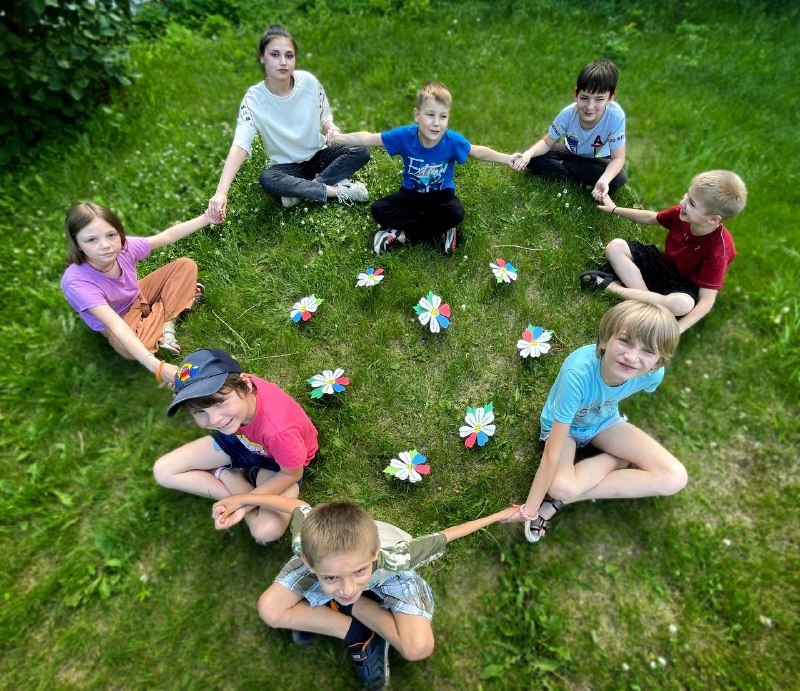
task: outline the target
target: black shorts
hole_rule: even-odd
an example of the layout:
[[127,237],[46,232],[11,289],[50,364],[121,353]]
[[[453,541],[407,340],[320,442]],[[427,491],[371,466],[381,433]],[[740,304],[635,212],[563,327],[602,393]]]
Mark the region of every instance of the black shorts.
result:
[[634,264],[638,268],[649,291],[665,295],[676,293],[687,293],[697,303],[699,296],[699,287],[695,284],[681,275],[676,269],[665,261],[656,245],[652,244],[646,245],[636,241],[627,241]]

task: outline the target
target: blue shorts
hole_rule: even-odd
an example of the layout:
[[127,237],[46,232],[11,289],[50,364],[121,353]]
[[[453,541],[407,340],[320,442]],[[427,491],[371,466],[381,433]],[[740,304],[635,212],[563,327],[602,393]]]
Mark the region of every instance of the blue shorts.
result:
[[[217,432],[211,435],[215,447],[227,454],[231,461],[228,467],[232,469],[241,471],[244,477],[255,487],[259,469],[263,469],[275,472],[280,472],[281,468],[273,457],[261,455],[253,452],[244,445],[235,434],[226,435]],[[300,485],[302,480],[297,483]]]
[[[607,418],[591,428],[584,427],[578,428],[570,426],[568,436],[573,439],[576,443],[577,448],[582,448],[590,444],[593,439],[599,434],[617,424],[627,421],[627,417],[619,414],[613,417]],[[539,440],[546,441],[550,435],[551,430],[542,429]]]

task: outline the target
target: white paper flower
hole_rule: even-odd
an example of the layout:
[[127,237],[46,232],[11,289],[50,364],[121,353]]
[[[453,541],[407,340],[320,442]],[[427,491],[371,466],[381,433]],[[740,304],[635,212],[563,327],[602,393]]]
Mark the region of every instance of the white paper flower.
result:
[[296,323],[302,321],[306,321],[310,319],[319,306],[323,301],[322,299],[318,299],[314,294],[303,298],[294,304],[290,312],[290,318]]
[[461,426],[459,430],[460,436],[465,439],[465,447],[472,448],[476,443],[481,447],[487,443],[489,439],[495,432],[496,427],[493,423],[495,418],[493,411],[493,403],[491,402],[484,406],[476,408],[468,407],[466,416],[464,418],[466,425]]
[[450,322],[451,310],[449,305],[442,302],[441,297],[429,291],[427,295],[421,299],[414,309],[418,316],[418,319],[423,326],[428,325],[432,333],[439,333],[441,329],[447,329]]
[[415,483],[422,480],[422,474],[426,475],[430,473],[430,465],[425,464],[426,457],[421,455],[416,449],[409,451],[399,452],[399,458],[392,458],[390,463],[384,470],[385,473],[393,476],[401,480],[407,480],[408,482]]
[[508,262],[501,258],[497,258],[494,262],[490,263],[489,265],[498,283],[510,283],[517,279],[517,272],[516,268],[512,263]]
[[549,342],[552,335],[552,331],[546,330],[540,326],[533,326],[529,324],[517,342],[517,347],[520,351],[520,356],[524,358],[533,357],[538,357],[543,354],[549,352],[551,346]]
[[357,275],[357,287],[372,287],[378,284],[384,277],[382,268],[376,268],[369,267],[363,272],[362,272]]
[[344,371],[341,367],[334,370],[325,370],[320,374],[315,375],[305,381],[312,386],[311,398],[319,398],[326,394],[331,394],[345,391],[345,387],[350,383],[348,378],[344,376]]

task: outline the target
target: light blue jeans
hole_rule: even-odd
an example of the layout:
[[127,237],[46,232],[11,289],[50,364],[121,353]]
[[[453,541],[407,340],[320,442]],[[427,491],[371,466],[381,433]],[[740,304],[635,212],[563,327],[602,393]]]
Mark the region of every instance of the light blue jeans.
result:
[[333,185],[351,175],[366,164],[370,158],[369,149],[359,146],[348,147],[337,145],[319,150],[310,160],[304,162],[272,165],[265,169],[258,180],[266,192],[281,197],[295,197],[325,202],[327,198],[326,185]]

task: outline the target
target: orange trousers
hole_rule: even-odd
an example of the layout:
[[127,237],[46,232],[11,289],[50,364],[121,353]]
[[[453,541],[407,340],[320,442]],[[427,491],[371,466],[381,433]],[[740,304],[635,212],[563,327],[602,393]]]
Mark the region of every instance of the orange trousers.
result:
[[[160,268],[139,280],[139,298],[123,316],[123,320],[133,331],[137,337],[151,352],[155,352],[162,337],[165,323],[172,320],[184,311],[189,310],[194,304],[197,286],[198,269],[196,263],[191,259],[182,257]],[[113,348],[126,359],[133,359],[118,339],[104,331]]]

